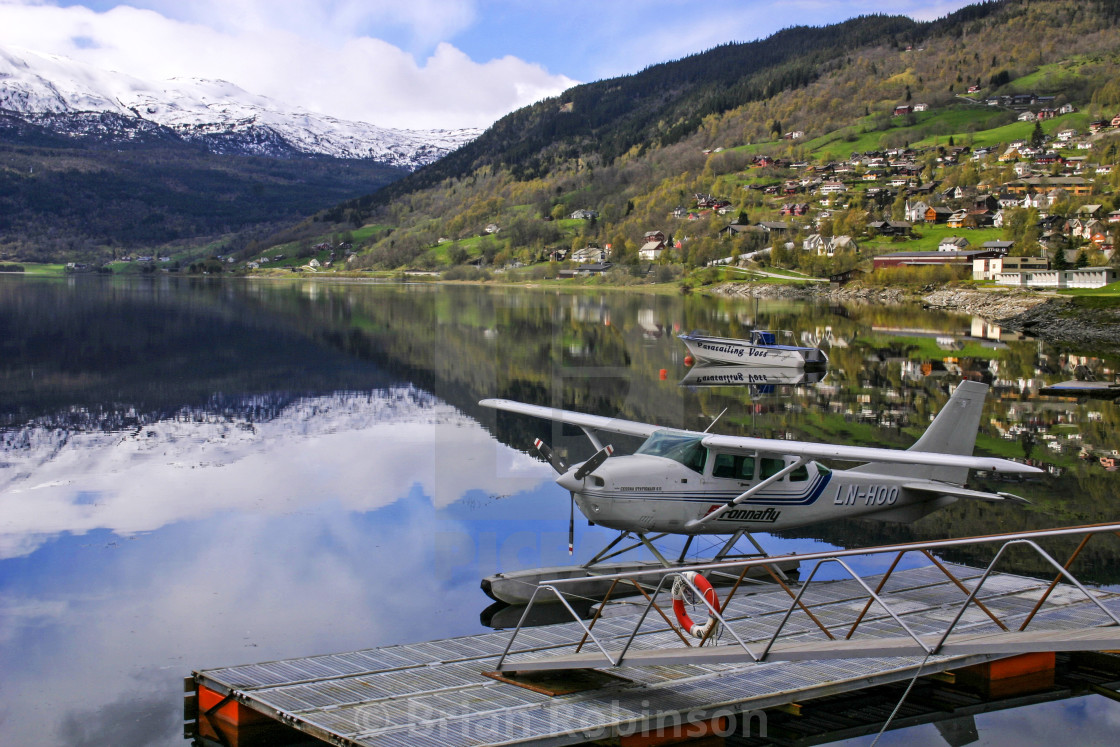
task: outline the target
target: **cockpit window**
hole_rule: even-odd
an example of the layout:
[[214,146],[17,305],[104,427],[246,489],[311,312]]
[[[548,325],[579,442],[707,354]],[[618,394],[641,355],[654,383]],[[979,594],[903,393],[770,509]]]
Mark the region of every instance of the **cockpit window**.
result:
[[707,455],[707,449],[701,445],[702,438],[691,434],[669,431],[656,431],[634,453],[664,457],[675,461],[694,471],[702,473]]
[[763,457],[761,460],[761,478],[764,479],[770,478],[786,467],[784,459],[769,457]]
[[723,453],[716,455],[712,470],[712,476],[717,478],[734,479],[742,481],[752,481],[754,476],[755,457],[751,455],[731,454]]

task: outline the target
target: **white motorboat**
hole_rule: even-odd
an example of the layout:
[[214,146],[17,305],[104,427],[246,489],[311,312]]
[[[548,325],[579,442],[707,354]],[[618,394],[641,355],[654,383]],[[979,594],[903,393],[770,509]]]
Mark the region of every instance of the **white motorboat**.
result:
[[713,363],[746,366],[787,367],[826,366],[828,358],[820,348],[778,344],[777,340],[778,332],[769,330],[754,330],[748,340],[710,336],[698,331],[678,335],[697,360]]

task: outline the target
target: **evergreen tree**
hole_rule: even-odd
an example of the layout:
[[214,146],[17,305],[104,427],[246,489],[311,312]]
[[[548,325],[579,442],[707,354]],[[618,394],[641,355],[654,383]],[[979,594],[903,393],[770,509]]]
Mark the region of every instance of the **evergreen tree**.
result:
[[1053,263],[1053,269],[1061,271],[1069,269],[1070,265],[1068,260],[1066,257],[1064,249],[1059,247],[1055,253]]
[[1030,146],[1033,148],[1037,148],[1041,147],[1045,139],[1045,134],[1043,131],[1040,121],[1036,121],[1034,128],[1030,137]]

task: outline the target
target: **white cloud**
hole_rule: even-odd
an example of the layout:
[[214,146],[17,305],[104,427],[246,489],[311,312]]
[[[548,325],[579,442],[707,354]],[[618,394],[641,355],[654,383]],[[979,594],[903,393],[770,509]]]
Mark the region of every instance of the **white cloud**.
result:
[[275,3],[253,0],[173,4],[181,12],[174,18],[171,3],[155,3],[169,14],[121,5],[101,13],[81,6],[66,7],[15,2],[0,3],[0,43],[66,56],[152,81],[182,76],[230,80],[246,90],[318,112],[389,127],[436,128],[486,126],[504,114],[571,86],[573,81],[511,56],[479,64],[449,44],[439,43],[432,54],[420,62],[402,48],[359,31],[382,22],[404,27],[410,43],[422,46],[473,21],[473,7],[431,0],[407,3],[314,2],[303,0]]

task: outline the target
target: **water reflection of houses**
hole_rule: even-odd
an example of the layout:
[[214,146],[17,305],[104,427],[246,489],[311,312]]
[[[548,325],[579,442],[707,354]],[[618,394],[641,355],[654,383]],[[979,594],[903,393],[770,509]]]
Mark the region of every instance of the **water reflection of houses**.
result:
[[1022,333],[1011,330],[1004,330],[1000,326],[977,316],[973,316],[971,324],[970,336],[981,341],[1005,343],[1011,341],[1020,341],[1027,338]]
[[646,308],[639,310],[637,317],[638,324],[642,331],[643,337],[650,339],[658,339],[663,336],[666,327],[658,320],[656,311],[652,309]]
[[1007,342],[1025,340],[1025,336],[1017,332],[1006,330],[980,317],[973,317],[970,326],[967,330],[962,328],[952,331],[941,331],[881,325],[872,325],[872,331],[876,333],[902,337],[913,337],[933,339],[940,348],[947,351],[961,350],[970,342],[978,342],[985,347],[996,349],[1004,347]]
[[571,320],[588,323],[610,325],[611,321],[610,308],[602,298],[593,298],[581,295],[576,295],[571,300]]

